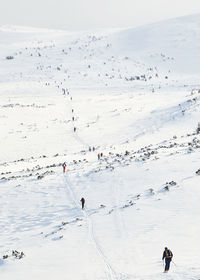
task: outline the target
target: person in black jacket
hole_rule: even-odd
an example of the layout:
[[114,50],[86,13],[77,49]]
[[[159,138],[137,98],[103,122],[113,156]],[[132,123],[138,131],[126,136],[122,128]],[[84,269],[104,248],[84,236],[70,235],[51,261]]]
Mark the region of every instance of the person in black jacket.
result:
[[166,247],[165,246],[165,251],[164,249],[162,260],[166,259],[165,260],[165,268],[164,272],[168,272],[170,267],[170,263],[172,259],[173,255],[171,251]]
[[82,197],[81,200],[80,200],[82,205],[82,209],[84,209],[85,201],[84,197],[83,199]]

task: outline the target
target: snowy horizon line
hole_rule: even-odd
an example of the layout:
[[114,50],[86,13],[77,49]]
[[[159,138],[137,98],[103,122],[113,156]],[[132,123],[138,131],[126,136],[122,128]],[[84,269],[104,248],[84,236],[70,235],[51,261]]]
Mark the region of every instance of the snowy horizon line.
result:
[[[66,32],[71,34],[78,33],[101,31],[117,31],[133,29],[142,28],[151,25],[153,25],[170,21],[181,19],[193,17],[199,17],[200,20],[200,13],[191,13],[193,14],[188,14],[181,16],[167,18],[167,19],[152,21],[148,23],[136,25],[137,26],[119,27],[99,27],[88,29],[89,28],[83,29],[74,29],[58,28],[44,27],[40,27],[25,25],[10,24],[8,23],[6,24],[0,23],[0,31],[9,31],[28,32],[26,31],[33,32],[39,31],[42,32],[55,32],[66,33]],[[17,30],[11,30],[13,29],[19,29]]]

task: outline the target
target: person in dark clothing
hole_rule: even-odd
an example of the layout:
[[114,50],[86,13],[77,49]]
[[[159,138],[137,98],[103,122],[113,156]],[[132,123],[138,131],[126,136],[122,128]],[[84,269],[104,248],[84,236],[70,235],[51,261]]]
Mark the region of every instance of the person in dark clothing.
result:
[[81,200],[80,200],[82,204],[82,209],[84,209],[85,201],[84,197],[83,199],[82,197]]
[[168,272],[170,267],[170,263],[172,259],[173,255],[171,251],[166,247],[165,246],[165,251],[164,249],[162,260],[166,259],[165,260],[165,268],[164,272]]

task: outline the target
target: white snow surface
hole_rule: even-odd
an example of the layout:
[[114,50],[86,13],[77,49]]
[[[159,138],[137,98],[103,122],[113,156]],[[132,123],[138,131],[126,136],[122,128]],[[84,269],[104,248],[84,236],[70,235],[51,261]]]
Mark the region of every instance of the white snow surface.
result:
[[[200,169],[199,158],[200,136],[197,132],[197,127],[200,120],[200,84],[199,80],[200,50],[200,15],[192,15],[133,29],[101,30],[91,32],[73,33],[56,30],[44,30],[12,26],[0,26],[0,35],[0,210],[0,278],[6,280],[44,279],[103,280],[123,280],[127,279],[144,280],[200,280],[199,219],[200,211],[199,200],[200,196],[199,183]],[[165,246],[170,248],[174,255],[169,274],[163,274],[162,252]],[[25,254],[23,258],[12,256],[12,249]],[[80,203],[81,196],[86,199],[86,207],[82,211]],[[66,162],[66,174],[62,169],[62,162]],[[98,161],[97,153],[104,153]],[[95,147],[95,151],[89,151],[89,147]]]

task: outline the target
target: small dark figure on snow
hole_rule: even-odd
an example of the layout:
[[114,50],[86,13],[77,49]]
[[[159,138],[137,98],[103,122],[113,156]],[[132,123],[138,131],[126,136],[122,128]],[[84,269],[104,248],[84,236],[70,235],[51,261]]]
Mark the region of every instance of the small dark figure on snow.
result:
[[95,151],[95,147],[93,147],[93,151]]
[[82,205],[82,209],[84,209],[85,201],[84,197],[83,199],[82,197],[81,200],[80,200]]
[[91,147],[89,147],[89,152],[91,152]]
[[198,135],[200,132],[200,123],[198,123],[198,126],[196,130],[196,131]]
[[171,251],[166,247],[165,246],[165,251],[164,249],[162,260],[166,259],[165,260],[165,268],[164,272],[168,272],[170,267],[170,263],[172,259],[173,255]]
[[98,152],[98,160],[100,160],[100,154]]
[[103,157],[103,153],[101,153],[100,156]]
[[74,132],[76,132],[76,127],[74,127]]
[[66,164],[65,161],[62,165],[63,169],[63,173],[65,173],[66,168]]

